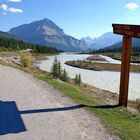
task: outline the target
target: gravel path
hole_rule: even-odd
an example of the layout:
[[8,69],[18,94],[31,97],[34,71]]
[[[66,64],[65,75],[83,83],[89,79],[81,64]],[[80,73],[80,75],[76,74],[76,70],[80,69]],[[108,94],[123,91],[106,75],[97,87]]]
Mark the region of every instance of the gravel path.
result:
[[45,82],[38,80],[31,75],[23,72],[19,70],[5,66],[0,66],[0,140],[117,140],[118,138],[110,135],[101,123],[99,119],[88,113],[84,109],[77,105],[70,99],[66,97],[60,92],[56,90],[51,86]]

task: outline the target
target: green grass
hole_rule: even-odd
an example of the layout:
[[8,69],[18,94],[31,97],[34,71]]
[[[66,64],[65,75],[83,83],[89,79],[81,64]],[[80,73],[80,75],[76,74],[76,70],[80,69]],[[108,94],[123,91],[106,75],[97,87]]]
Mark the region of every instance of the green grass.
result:
[[[52,85],[56,89],[63,92],[65,95],[71,98],[76,102],[76,103],[87,106],[84,108],[91,113],[92,113],[101,119],[101,120],[110,133],[117,135],[122,139],[125,140],[139,140],[140,138],[140,115],[133,114],[131,113],[126,109],[121,109],[120,107],[116,108],[105,109],[101,108],[95,108],[95,106],[99,105],[99,101],[98,99],[93,97],[89,94],[84,92],[81,88],[81,87],[66,83],[64,83],[43,75],[44,74],[38,73],[33,73],[32,70],[21,68],[19,68],[27,72],[32,74],[37,78],[41,80],[45,81]],[[100,104],[101,106],[101,101]]]
[[118,135],[121,139],[126,140],[139,140],[140,138],[140,115],[135,115],[131,113],[126,109],[123,109],[119,107],[117,108],[104,109],[102,108],[96,108],[93,106],[99,105],[97,100],[92,97],[88,94],[83,91],[80,87],[76,86],[66,83],[62,83],[58,81],[47,77],[44,77],[36,76],[40,79],[46,81],[50,84],[54,86],[57,90],[61,91],[67,96],[73,99],[76,103],[84,105],[86,105],[85,109],[90,112],[93,113],[101,119],[103,123],[109,131],[110,133]]

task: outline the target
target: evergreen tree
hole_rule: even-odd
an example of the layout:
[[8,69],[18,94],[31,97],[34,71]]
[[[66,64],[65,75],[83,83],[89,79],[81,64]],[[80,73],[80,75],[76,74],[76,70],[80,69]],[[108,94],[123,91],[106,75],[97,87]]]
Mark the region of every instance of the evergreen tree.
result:
[[81,80],[81,75],[79,74],[80,75],[76,74],[74,81],[75,81],[75,84],[81,85],[82,81]]
[[58,74],[60,78],[62,72],[60,60],[58,63]]
[[61,74],[61,65],[60,60],[58,63],[57,57],[55,57],[54,62],[52,66],[51,72],[55,79],[56,78],[60,78]]
[[68,79],[68,75],[65,69],[64,69],[62,74],[60,78],[62,81],[68,82],[69,78]]
[[80,86],[82,82],[81,78],[81,75],[79,73],[78,78],[78,83]]
[[58,51],[58,50],[54,48],[50,48],[46,46],[42,46],[29,43],[24,42],[19,40],[13,39],[15,38],[11,38],[1,37],[0,35],[0,50],[10,50],[8,51],[13,50],[21,50],[28,49],[32,49],[32,52],[37,53],[57,53]]
[[78,75],[76,73],[74,81],[76,85],[77,83],[78,85]]

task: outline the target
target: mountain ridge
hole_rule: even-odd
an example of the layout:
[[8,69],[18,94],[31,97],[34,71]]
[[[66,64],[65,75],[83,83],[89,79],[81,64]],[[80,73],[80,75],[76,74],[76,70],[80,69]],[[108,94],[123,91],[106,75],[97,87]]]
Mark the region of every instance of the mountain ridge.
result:
[[13,28],[8,32],[17,36],[21,39],[28,42],[43,45],[45,45],[56,48],[60,50],[67,51],[73,51],[71,52],[77,51],[81,51],[87,49],[86,46],[85,42],[80,40],[76,39],[73,37],[64,33],[63,29],[58,26],[53,22],[50,20],[46,18],[45,19],[37,21],[36,21],[26,24],[21,25],[17,27]]
[[92,38],[89,36],[81,38],[82,41],[85,41],[86,45],[88,46],[95,42],[97,38]]

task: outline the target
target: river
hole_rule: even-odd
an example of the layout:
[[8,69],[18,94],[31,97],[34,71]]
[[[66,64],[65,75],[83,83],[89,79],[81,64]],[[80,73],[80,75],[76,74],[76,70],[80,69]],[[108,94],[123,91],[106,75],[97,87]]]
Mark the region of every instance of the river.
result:
[[[57,58],[61,63],[63,69],[65,68],[68,73],[69,77],[74,78],[76,74],[81,74],[82,82],[85,83],[89,84],[101,89],[108,90],[112,92],[119,93],[120,74],[119,72],[101,71],[86,70],[69,66],[65,64],[66,61],[73,60],[81,60],[86,59],[86,58],[91,55],[79,54],[63,53],[59,55],[57,55]],[[130,74],[129,91],[129,97],[128,95],[129,100],[135,100],[136,98],[140,98],[140,74],[136,73],[132,73]],[[41,70],[48,71],[50,72],[55,56],[47,56],[48,59],[47,60],[39,61],[39,63],[37,63],[37,65]],[[107,59],[110,60],[111,60],[116,62],[117,61],[110,58]],[[119,60],[118,63],[120,63]]]

